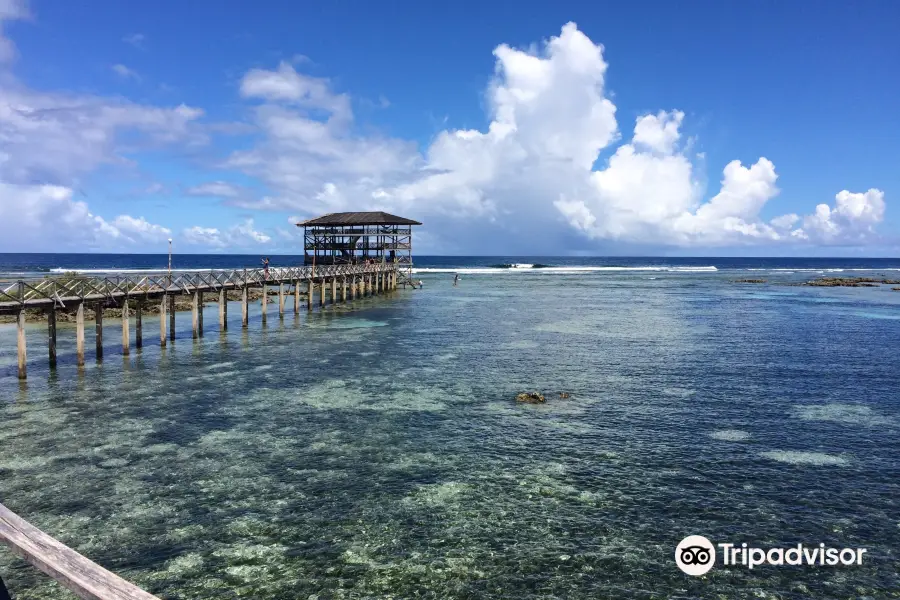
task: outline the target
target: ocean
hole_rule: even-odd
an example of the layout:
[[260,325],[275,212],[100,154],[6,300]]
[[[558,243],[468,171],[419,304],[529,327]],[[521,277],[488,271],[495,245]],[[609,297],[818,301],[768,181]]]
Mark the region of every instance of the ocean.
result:
[[[152,318],[145,317],[145,347],[122,357],[116,319],[104,322],[105,359],[93,360],[93,326],[87,328],[88,363],[80,374],[75,364],[73,328],[59,324],[59,368],[47,369],[45,325],[28,325],[29,379],[16,380],[15,328],[0,324],[0,502],[48,533],[161,598],[771,598],[892,598],[900,588],[900,354],[900,293],[892,287],[812,287],[797,285],[820,276],[900,278],[900,259],[416,257],[416,276],[425,286],[315,311],[260,321],[258,303],[245,331],[235,304],[227,332],[219,333],[214,305],[208,308],[206,337],[192,341],[188,314],[179,313],[176,342],[160,350]],[[688,535],[757,548],[815,547],[866,548],[863,564],[827,566],[716,565],[703,577],[686,576],[675,564],[675,547]],[[166,268],[166,255],[0,255],[0,280],[68,271],[117,273]],[[17,599],[67,598],[59,586],[0,547],[0,575]],[[176,270],[257,267],[259,256],[174,256]],[[541,391],[547,402],[525,406],[514,399],[522,391]],[[297,257],[272,257],[272,266],[297,264]]]

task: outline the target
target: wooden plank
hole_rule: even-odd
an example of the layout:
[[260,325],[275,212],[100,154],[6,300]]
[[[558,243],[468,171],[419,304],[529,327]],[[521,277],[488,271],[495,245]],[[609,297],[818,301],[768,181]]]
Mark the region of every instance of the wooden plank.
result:
[[80,598],[87,600],[157,600],[159,599],[100,566],[33,526],[0,503],[0,541],[9,546],[12,552],[49,576]]

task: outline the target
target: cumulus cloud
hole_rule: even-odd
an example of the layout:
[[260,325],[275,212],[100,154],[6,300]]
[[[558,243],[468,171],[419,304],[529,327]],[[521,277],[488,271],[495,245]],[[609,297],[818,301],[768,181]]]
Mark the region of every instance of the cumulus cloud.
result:
[[171,235],[171,231],[164,227],[150,223],[145,218],[120,215],[109,221],[90,212],[87,203],[73,199],[73,189],[56,185],[31,185],[0,183],[0,242],[6,251],[17,251],[45,249],[48,241],[44,236],[52,231],[52,247],[85,248],[108,248],[145,243],[161,242]]
[[[0,147],[7,156],[0,168],[0,179],[16,183],[53,183],[70,185],[77,176],[91,171],[101,165],[113,163],[125,164],[128,151],[170,144],[200,144],[206,142],[206,136],[197,123],[204,111],[183,104],[173,107],[148,106],[121,100],[100,97],[38,93],[17,86],[0,88]],[[124,135],[138,133],[138,141],[132,135],[125,144]]]
[[186,229],[182,232],[182,239],[189,244],[217,249],[244,248],[254,244],[261,245],[269,243],[272,238],[268,235],[255,230],[253,219],[248,219],[226,230],[197,226]]
[[[421,151],[415,142],[379,134],[357,124],[350,95],[336,90],[330,80],[301,73],[295,64],[284,61],[272,69],[251,69],[241,79],[239,93],[246,103],[254,141],[229,154],[218,166],[254,179],[266,190],[257,198],[248,187],[227,183],[228,176],[188,188],[186,194],[222,198],[229,205],[296,215],[301,219],[317,213],[347,210],[389,210],[425,221],[430,246],[438,250],[537,254],[595,247],[602,241],[687,247],[753,244],[841,244],[874,242],[886,210],[883,191],[839,192],[832,203],[821,203],[812,210],[779,215],[776,165],[764,157],[721,165],[720,184],[707,194],[690,145],[682,133],[688,119],[682,109],[653,110],[620,125],[606,82],[608,66],[603,49],[570,22],[554,37],[527,49],[500,45],[494,50],[495,70],[485,94],[489,123],[482,129],[443,129]],[[14,84],[0,87],[0,183],[20,197],[41,198],[33,211],[19,218],[81,227],[88,237],[129,240],[157,239],[166,229],[129,216],[100,220],[70,194],[80,177],[106,164],[126,164],[134,148],[197,145],[222,132],[202,123],[203,110],[186,106],[162,107],[87,95],[38,93]],[[272,239],[248,220],[227,229],[193,226],[181,232],[188,243],[218,249],[266,244]],[[0,0],[0,21],[27,16],[23,2]],[[137,34],[124,40],[139,46],[144,40]],[[133,71],[119,64],[122,77]]]

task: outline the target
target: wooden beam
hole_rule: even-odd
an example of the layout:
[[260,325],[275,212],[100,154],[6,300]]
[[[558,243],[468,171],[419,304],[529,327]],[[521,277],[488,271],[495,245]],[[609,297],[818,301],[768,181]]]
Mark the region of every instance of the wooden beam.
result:
[[284,283],[279,283],[279,317],[282,318],[284,317],[285,309],[285,300],[284,287]]
[[346,302],[347,300],[347,281],[346,277],[342,277],[341,280],[341,286],[342,290],[341,294],[342,302]]
[[77,306],[76,313],[76,362],[79,367],[85,365],[85,340],[84,317],[84,303],[80,302]]
[[295,315],[299,315],[300,305],[300,284],[299,280],[293,280],[294,292],[294,311]]
[[56,307],[54,306],[49,309],[47,313],[48,321],[48,343],[49,365],[51,369],[55,368],[57,364],[57,334],[56,311]]
[[309,279],[307,289],[308,287],[307,302],[307,311],[311,311],[313,307],[314,280]]
[[25,329],[25,324],[26,320],[25,309],[23,308],[18,312],[17,319],[17,343],[18,365],[18,378],[24,380],[27,376],[27,353]]
[[319,303],[320,308],[324,308],[326,301],[326,292],[325,279],[323,278],[320,282],[320,305]]
[[127,296],[122,303],[122,314],[121,318],[122,322],[122,351],[125,356],[130,355],[130,345],[129,322],[129,309]]
[[332,276],[331,281],[331,301],[332,305],[337,304],[337,278]]
[[157,600],[159,599],[105,569],[33,526],[0,503],[0,541],[9,546],[13,553],[43,572],[80,598],[86,600]]

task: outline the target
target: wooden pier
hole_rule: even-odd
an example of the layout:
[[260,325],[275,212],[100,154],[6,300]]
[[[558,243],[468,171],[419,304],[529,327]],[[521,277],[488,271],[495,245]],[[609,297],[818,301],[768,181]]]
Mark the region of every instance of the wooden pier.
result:
[[293,312],[301,311],[301,294],[305,296],[307,310],[313,310],[317,287],[319,307],[347,301],[349,291],[350,299],[383,294],[409,282],[399,263],[373,262],[360,264],[333,264],[293,267],[172,273],[162,272],[110,277],[62,276],[31,280],[22,280],[0,287],[0,314],[17,314],[18,378],[27,378],[26,310],[39,309],[46,314],[48,330],[48,358],[51,369],[57,364],[57,310],[76,308],[76,362],[80,366],[85,364],[85,311],[92,308],[95,322],[96,360],[103,359],[103,309],[118,306],[122,311],[122,353],[127,356],[131,350],[130,311],[134,312],[134,342],[137,349],[144,344],[143,309],[154,302],[159,306],[159,344],[165,348],[168,340],[175,340],[175,301],[177,296],[189,295],[192,300],[192,333],[194,338],[204,337],[203,304],[205,294],[218,294],[220,331],[228,328],[227,291],[241,290],[241,321],[243,328],[249,325],[249,289],[262,288],[261,315],[264,324],[268,319],[269,288],[278,289],[278,317],[284,317],[287,298],[293,294]]
[[[49,576],[80,598],[87,600],[160,600],[155,596],[151,595],[100,566],[35,527],[0,503],[0,542],[8,545],[12,552]],[[10,596],[1,579],[0,581],[0,599]]]

